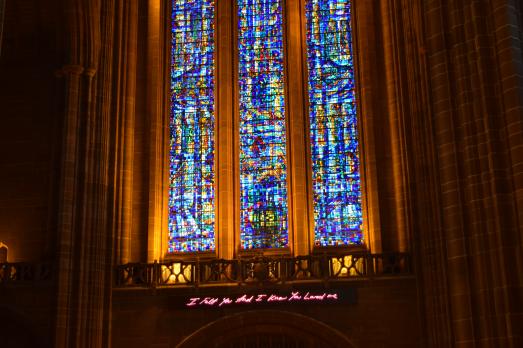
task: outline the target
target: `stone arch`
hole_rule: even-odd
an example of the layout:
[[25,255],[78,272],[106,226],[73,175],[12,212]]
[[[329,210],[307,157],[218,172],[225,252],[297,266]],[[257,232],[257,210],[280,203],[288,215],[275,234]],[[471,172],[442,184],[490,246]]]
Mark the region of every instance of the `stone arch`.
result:
[[284,348],[291,347],[332,347],[357,348],[342,333],[321,322],[304,315],[284,311],[266,310],[260,311],[248,311],[224,317],[208,324],[194,332],[177,345],[178,348],[215,347],[280,347]]

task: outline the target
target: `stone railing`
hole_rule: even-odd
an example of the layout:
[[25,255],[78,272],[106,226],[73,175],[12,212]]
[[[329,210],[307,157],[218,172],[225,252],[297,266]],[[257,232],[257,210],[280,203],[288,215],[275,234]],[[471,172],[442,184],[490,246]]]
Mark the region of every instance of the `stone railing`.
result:
[[52,270],[51,264],[47,263],[31,263],[20,262],[16,263],[0,263],[0,286],[8,284],[20,284],[50,280],[52,275],[51,268]]
[[344,253],[335,255],[326,254],[297,257],[255,257],[244,259],[225,260],[221,259],[201,260],[174,260],[151,263],[130,263],[116,267],[116,287],[120,288],[131,287],[191,287],[221,285],[276,284],[307,281],[330,282],[345,280],[407,275],[411,274],[410,254],[404,253],[372,254],[352,253]]

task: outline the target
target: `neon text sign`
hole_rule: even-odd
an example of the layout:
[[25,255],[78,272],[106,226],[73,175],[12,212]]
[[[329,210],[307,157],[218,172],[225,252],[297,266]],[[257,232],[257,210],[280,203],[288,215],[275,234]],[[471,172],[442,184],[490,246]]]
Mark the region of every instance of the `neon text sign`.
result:
[[229,297],[195,297],[189,298],[185,305],[187,307],[197,308],[200,307],[221,307],[235,305],[257,305],[264,304],[287,303],[312,303],[337,302],[341,299],[337,292],[328,292],[318,293],[294,291],[287,294],[259,293],[260,294],[245,294]]

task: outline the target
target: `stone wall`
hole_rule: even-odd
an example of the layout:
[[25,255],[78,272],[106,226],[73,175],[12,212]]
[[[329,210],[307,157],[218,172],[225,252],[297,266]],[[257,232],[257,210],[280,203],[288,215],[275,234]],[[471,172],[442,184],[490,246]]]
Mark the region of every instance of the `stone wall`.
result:
[[[521,4],[515,0],[398,0],[355,1],[359,97],[362,112],[367,216],[373,252],[407,250],[414,256],[414,280],[357,282],[358,303],[329,313],[320,308],[292,309],[343,331],[355,346],[384,345],[440,347],[521,346],[523,311],[523,51]],[[1,287],[5,299],[33,319],[36,332],[52,338],[54,346],[105,346],[155,342],[159,345],[174,344],[204,325],[228,313],[198,314],[163,307],[170,294],[112,290],[114,265],[130,261],[149,262],[162,256],[161,227],[165,220],[164,183],[167,98],[168,39],[167,0],[116,1],[84,0],[60,1],[29,0],[7,2],[0,66],[0,240],[9,246],[9,261],[51,261],[55,263],[53,283],[46,291],[33,286],[19,292]],[[224,37],[230,37],[232,28],[222,27]],[[221,15],[232,9],[221,2]],[[288,0],[289,8],[297,9],[298,2]],[[223,113],[231,107],[222,103]],[[294,12],[293,23],[300,22]]]
[[[360,280],[341,284],[329,284],[333,288],[354,290],[356,294],[356,302],[352,304],[329,304],[323,305],[301,304],[267,306],[258,314],[262,317],[267,310],[290,312],[303,315],[323,323],[342,334],[356,347],[421,347],[421,323],[418,313],[417,291],[415,279],[407,277],[399,279],[369,280]],[[194,289],[174,289],[134,290],[122,289],[113,291],[112,347],[174,347],[202,327],[235,315],[256,310],[251,308],[245,309],[241,307],[222,309],[185,309],[179,305],[179,297],[186,298],[195,296]],[[205,292],[224,295],[241,291],[264,291],[256,288],[239,289],[234,287],[208,290],[199,289],[196,296],[206,296]],[[218,330],[201,331],[200,335],[207,337],[204,346],[211,346],[222,333]],[[269,315],[264,318],[264,326],[278,321],[277,315]],[[240,337],[247,324],[237,323],[236,334]]]
[[55,74],[57,67],[57,29],[52,22],[53,3],[41,13],[37,11],[42,2],[36,1],[12,2],[7,3],[3,39],[3,48],[0,58],[0,152],[1,161],[0,180],[0,240],[9,247],[9,262],[41,260],[51,258],[55,254],[56,211],[53,205],[58,179],[58,159],[61,135],[60,91]]

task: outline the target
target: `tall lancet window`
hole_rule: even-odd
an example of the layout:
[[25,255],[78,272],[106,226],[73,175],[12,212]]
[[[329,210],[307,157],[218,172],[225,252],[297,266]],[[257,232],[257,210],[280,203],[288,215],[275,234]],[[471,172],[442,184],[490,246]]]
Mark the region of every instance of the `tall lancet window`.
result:
[[240,158],[240,238],[242,249],[279,248],[288,246],[287,162],[286,155],[286,130],[284,84],[284,54],[282,0],[237,0],[238,16],[238,58]]
[[362,214],[357,120],[355,94],[355,82],[352,49],[351,0],[306,0],[307,51],[309,100],[310,135],[312,163],[315,245],[324,246],[354,245],[362,243]]
[[[285,68],[286,40],[284,0],[236,0],[235,4],[213,0],[172,0],[171,35],[170,165],[168,247],[170,253],[211,251],[233,255],[232,245],[239,246],[239,250],[276,249],[284,253],[295,250],[306,238],[309,225],[314,231],[313,245],[320,247],[363,245],[359,142],[356,110],[354,64],[352,53],[351,0],[304,0],[304,17],[296,21],[297,13],[289,11],[290,31],[303,24],[306,34],[303,42],[289,41],[289,52],[298,52],[302,47],[307,68],[307,75]],[[301,193],[292,196],[295,186],[288,183],[292,169],[303,171],[304,158],[296,157],[306,153],[310,154],[311,171],[296,178],[301,187],[310,184],[312,202],[290,200],[307,196]],[[308,85],[308,97],[292,105],[300,112],[289,113],[286,96],[286,87]],[[304,224],[294,223],[297,231],[289,232],[289,211],[305,212],[309,203],[313,206],[310,218],[303,215]],[[303,122],[301,109],[308,107],[309,132],[287,132],[287,126]],[[215,39],[216,12],[220,18],[220,50]],[[220,156],[220,163],[215,162],[215,138],[220,140]],[[215,86],[215,62],[220,63],[217,72],[219,86]],[[287,144],[294,144],[294,151],[288,155]],[[218,232],[220,246],[216,246]],[[312,178],[312,183],[307,183],[307,177]],[[232,22],[235,30],[229,31]],[[216,167],[221,175],[217,178]],[[216,105],[215,94],[219,99]]]
[[169,252],[195,252],[215,249],[215,215],[214,134],[215,130],[214,103],[214,0],[172,0],[171,51],[170,154],[169,219]]

